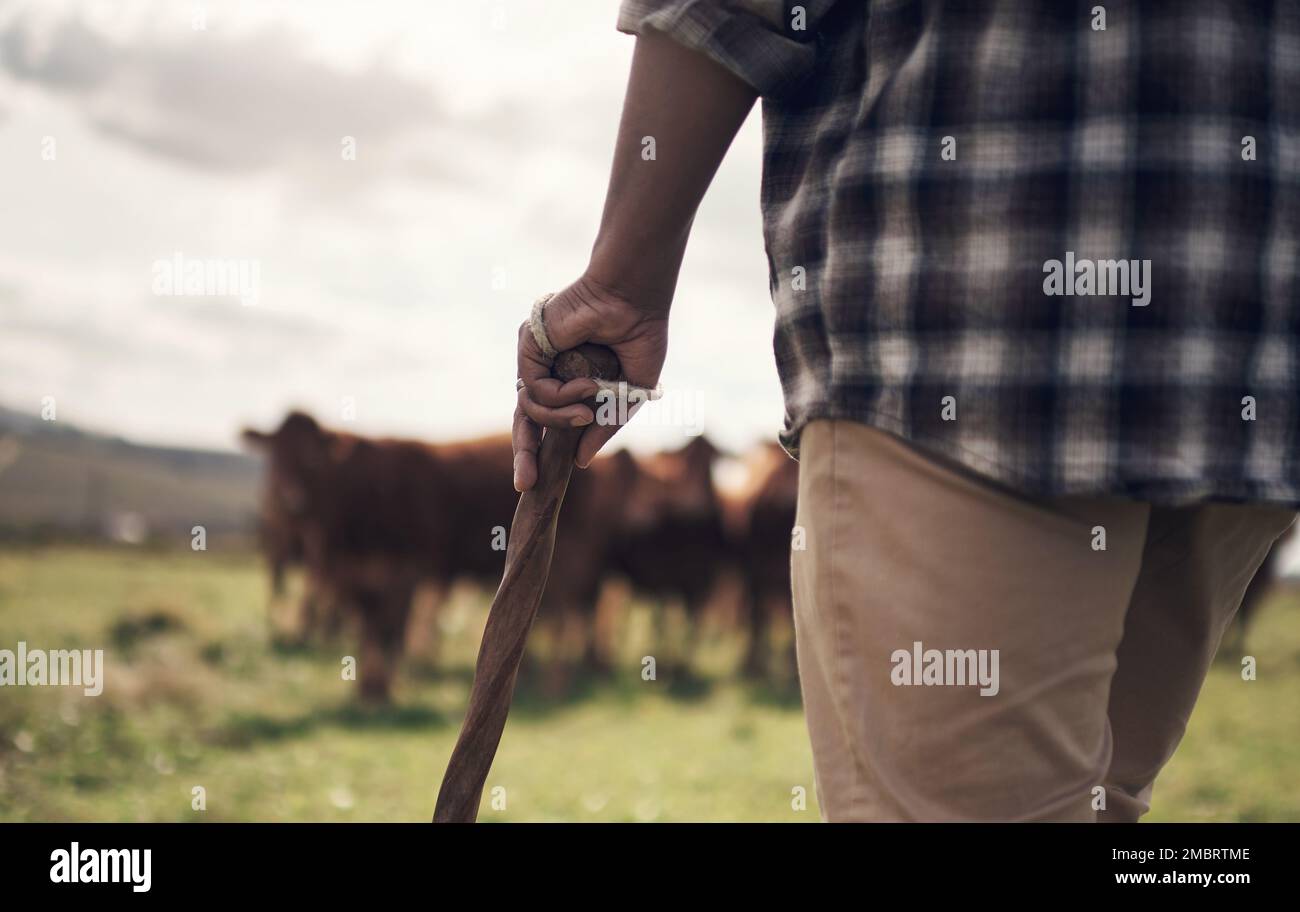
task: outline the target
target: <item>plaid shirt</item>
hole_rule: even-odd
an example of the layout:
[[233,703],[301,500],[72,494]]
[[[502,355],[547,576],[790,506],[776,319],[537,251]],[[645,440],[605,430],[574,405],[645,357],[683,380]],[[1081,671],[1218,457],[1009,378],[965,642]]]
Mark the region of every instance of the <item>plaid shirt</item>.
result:
[[[765,143],[762,200],[776,322],[775,349],[787,407],[784,443],[795,453],[801,428],[811,419],[834,418],[867,422],[1027,494],[1118,494],[1167,504],[1215,499],[1300,503],[1300,286],[1297,282],[1300,211],[1300,3],[1295,0],[1127,2],[1044,0],[627,0],[618,19],[622,31],[658,30],[722,63],[762,94]],[[1146,275],[1145,290],[1125,285],[1118,261],[1127,261],[1131,280]]]

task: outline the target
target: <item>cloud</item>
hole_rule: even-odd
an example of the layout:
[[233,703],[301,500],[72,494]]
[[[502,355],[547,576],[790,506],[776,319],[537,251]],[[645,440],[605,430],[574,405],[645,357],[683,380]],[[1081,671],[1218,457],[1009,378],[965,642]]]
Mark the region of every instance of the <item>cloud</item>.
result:
[[298,167],[329,167],[336,182],[343,136],[352,136],[366,156],[367,167],[352,170],[375,172],[375,165],[397,166],[401,171],[438,175],[428,162],[428,135],[443,116],[432,88],[375,62],[357,71],[338,68],[305,55],[298,37],[281,26],[230,39],[199,30],[163,38],[139,35],[131,44],[115,41],[72,18],[40,25],[29,18],[12,20],[0,35],[0,64],[14,80],[33,84],[74,100],[103,135],[196,168],[228,172],[250,172]]
[[[508,426],[513,399],[514,328],[539,290],[560,287],[579,271],[599,221],[631,44],[613,30],[607,2],[512,5],[506,29],[488,28],[488,5],[441,3],[223,4],[207,32],[190,29],[185,4],[31,3],[13,16],[0,0],[0,105],[13,105],[0,156],[8,177],[0,236],[0,387],[9,401],[30,403],[56,393],[72,415],[139,439],[226,446],[241,422],[273,423],[290,404],[336,415],[341,396],[357,397],[359,431],[446,437],[484,433]],[[780,422],[779,392],[771,357],[771,317],[758,216],[758,123],[755,115],[721,170],[697,220],[683,274],[665,385],[702,394],[709,432],[734,445]],[[254,258],[262,263],[260,304],[246,309],[232,300],[155,298],[149,264],[176,251],[195,257]],[[718,365],[715,343],[721,333],[747,355]],[[42,159],[40,138],[58,136],[58,162]],[[340,138],[357,137],[357,161],[341,161]],[[634,445],[657,429],[632,427],[621,436]]]

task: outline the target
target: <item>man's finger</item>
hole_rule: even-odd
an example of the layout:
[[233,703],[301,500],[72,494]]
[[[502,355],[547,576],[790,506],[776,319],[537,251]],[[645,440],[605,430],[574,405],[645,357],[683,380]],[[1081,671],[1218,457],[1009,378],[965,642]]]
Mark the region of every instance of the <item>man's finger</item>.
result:
[[539,426],[556,428],[585,426],[592,423],[595,417],[593,412],[587,405],[579,403],[557,408],[547,408],[536,403],[530,398],[529,389],[520,389],[517,395],[518,407],[530,421]]
[[513,485],[516,491],[521,492],[531,489],[537,480],[536,454],[540,446],[542,434],[541,428],[528,419],[518,407],[515,412],[512,428],[513,464]]
[[595,396],[599,388],[594,381],[584,378],[575,379],[564,383],[550,376],[529,382],[527,388],[530,399],[538,405],[549,408],[557,408],[578,403]]

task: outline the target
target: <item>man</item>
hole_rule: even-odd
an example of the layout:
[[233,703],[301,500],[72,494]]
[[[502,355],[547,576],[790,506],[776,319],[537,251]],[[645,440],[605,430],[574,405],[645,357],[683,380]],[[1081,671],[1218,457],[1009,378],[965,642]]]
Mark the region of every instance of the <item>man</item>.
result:
[[[628,0],[618,26],[638,36],[602,224],[586,272],[543,309],[544,338],[560,351],[589,339],[612,346],[632,384],[654,386],[665,357],[669,306],[694,211],[754,97],[763,97],[765,142],[762,205],[777,319],[775,348],[786,399],[785,446],[800,459],[799,522],[808,548],[792,553],[798,657],[821,806],[828,820],[1135,820],[1148,809],[1154,781],[1180,739],[1221,634],[1250,579],[1300,503],[1298,240],[1300,225],[1300,7],[1291,2],[1063,3],[1058,0],[811,2]],[[584,466],[617,428],[593,423],[590,383],[546,380],[548,363],[527,323],[519,334],[520,401],[514,425],[516,487],[534,484],[540,428],[588,424],[577,459]],[[643,138],[654,137],[655,160],[642,158]]]

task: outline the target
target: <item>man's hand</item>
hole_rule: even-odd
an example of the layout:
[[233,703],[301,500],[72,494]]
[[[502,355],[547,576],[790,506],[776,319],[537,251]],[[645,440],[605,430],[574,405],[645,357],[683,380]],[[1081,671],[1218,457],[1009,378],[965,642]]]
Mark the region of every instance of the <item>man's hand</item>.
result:
[[[589,341],[609,346],[617,356],[625,378],[632,385],[653,388],[658,382],[667,351],[668,307],[648,303],[639,307],[586,276],[556,294],[546,305],[544,315],[547,337],[558,352]],[[575,462],[585,468],[600,449],[617,432],[619,425],[595,422],[595,414],[586,402],[598,392],[595,382],[584,379],[562,383],[551,376],[551,362],[543,355],[526,320],[518,331],[517,374],[526,384],[518,393],[512,430],[514,487],[521,492],[532,488],[537,478],[536,456],[544,427],[556,428],[588,426],[579,443]]]
[[[605,344],[616,352],[628,383],[651,389],[658,383],[666,352],[668,312],[695,212],[729,144],[755,102],[757,92],[716,62],[651,30],[637,39],[600,229],[584,277],[555,295],[546,306],[544,323],[552,345],[560,352],[587,341]],[[593,410],[585,403],[598,389],[589,379],[562,384],[550,377],[550,367],[526,323],[519,329],[517,374],[527,385],[519,393],[513,428],[515,488],[521,492],[534,486],[537,476],[536,456],[543,429],[591,425],[581,438],[575,460],[585,467],[618,427],[595,424]],[[645,139],[654,138],[658,155],[643,155]]]

